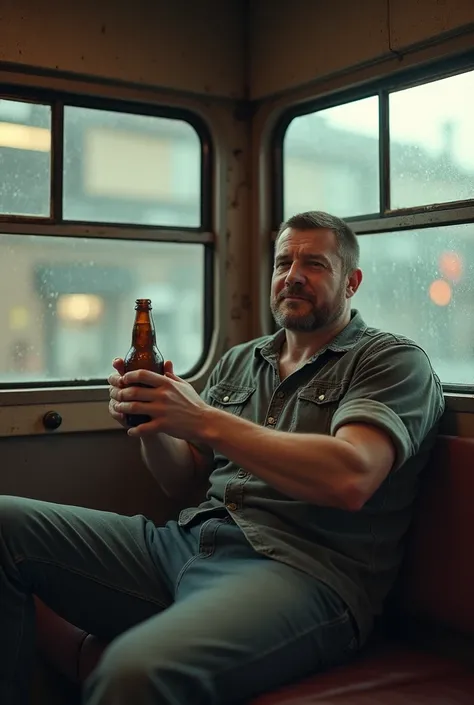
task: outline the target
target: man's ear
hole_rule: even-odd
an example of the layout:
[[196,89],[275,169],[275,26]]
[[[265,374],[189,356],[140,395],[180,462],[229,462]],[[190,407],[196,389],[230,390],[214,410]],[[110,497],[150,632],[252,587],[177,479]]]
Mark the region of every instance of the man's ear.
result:
[[351,298],[357,291],[362,281],[363,276],[361,269],[357,268],[349,275],[347,279],[346,290],[346,297]]

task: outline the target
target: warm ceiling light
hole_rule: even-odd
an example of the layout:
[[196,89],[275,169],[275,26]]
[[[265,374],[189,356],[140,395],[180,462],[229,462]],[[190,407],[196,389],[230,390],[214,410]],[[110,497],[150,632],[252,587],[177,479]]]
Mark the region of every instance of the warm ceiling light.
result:
[[103,301],[99,296],[84,294],[70,294],[60,296],[57,303],[58,316],[64,321],[73,322],[92,323],[96,321],[101,317],[104,307]]
[[49,129],[16,124],[3,122],[0,122],[0,148],[5,147],[9,148],[45,152],[49,152],[51,147],[51,133]]

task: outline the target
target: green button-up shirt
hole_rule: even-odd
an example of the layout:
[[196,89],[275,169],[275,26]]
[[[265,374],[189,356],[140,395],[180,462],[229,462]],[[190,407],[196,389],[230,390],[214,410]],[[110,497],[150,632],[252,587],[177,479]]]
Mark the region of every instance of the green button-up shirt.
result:
[[350,423],[366,423],[380,427],[391,437],[396,450],[396,461],[387,478],[360,511],[349,511],[317,505],[290,498],[219,453],[215,453],[207,499],[198,507],[184,510],[178,519],[182,525],[206,518],[214,513],[229,512],[256,551],[314,576],[334,589],[350,608],[358,624],[362,642],[366,639],[398,572],[402,557],[402,539],[409,525],[420,472],[427,460],[444,406],[442,388],[425,352],[414,341],[369,327],[353,309],[350,322],[336,338],[316,354],[303,366],[283,380],[279,377],[278,358],[285,335],[284,331],[236,346],[225,354],[211,375],[201,397],[210,405],[264,426],[282,431],[334,435],[341,426]]

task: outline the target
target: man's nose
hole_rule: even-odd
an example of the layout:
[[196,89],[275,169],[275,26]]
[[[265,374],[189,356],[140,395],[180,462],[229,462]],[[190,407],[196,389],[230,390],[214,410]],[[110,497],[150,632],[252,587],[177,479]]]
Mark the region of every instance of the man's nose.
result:
[[305,277],[298,262],[293,262],[289,270],[285,279],[285,283],[288,285],[298,283],[305,284]]

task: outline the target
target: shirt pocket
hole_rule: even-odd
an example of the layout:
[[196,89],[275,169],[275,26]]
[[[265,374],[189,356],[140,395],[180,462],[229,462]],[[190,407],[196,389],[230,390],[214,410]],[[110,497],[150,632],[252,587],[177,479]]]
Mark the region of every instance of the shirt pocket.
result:
[[297,395],[290,431],[302,433],[312,433],[329,434],[333,416],[337,409],[344,394],[344,387],[343,383],[336,383],[329,385],[326,383],[312,383],[300,391]]
[[256,387],[247,387],[234,385],[230,383],[222,382],[212,386],[209,390],[209,402],[211,406],[220,409],[237,416],[244,416],[247,418],[252,418],[250,399],[256,390]]

